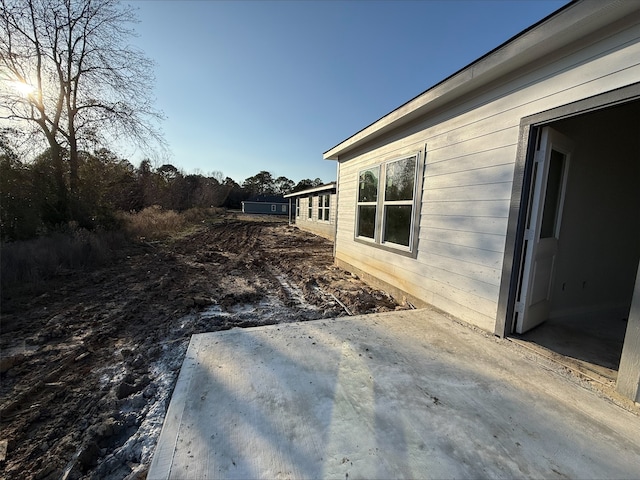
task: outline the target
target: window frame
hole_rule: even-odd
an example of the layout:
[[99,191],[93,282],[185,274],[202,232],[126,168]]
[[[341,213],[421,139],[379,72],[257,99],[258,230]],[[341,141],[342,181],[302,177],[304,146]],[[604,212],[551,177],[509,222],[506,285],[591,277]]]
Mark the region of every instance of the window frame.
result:
[[[419,208],[421,204],[422,184],[424,165],[421,152],[415,152],[400,156],[396,156],[360,169],[357,174],[356,203],[354,234],[355,241],[388,251],[415,258],[417,253],[419,218]],[[408,159],[413,159],[414,170],[412,200],[387,200],[387,185],[388,165]],[[408,246],[384,240],[387,225],[386,214],[388,206],[411,206]],[[363,202],[359,200],[361,175],[365,172],[378,169],[378,173],[376,201]],[[375,215],[374,238],[358,235],[359,227],[361,206],[375,206]]]
[[[377,243],[378,235],[377,236],[379,221],[378,215],[379,211],[378,208],[380,180],[381,164],[377,164],[358,171],[357,180],[358,184],[356,190],[356,203],[355,226],[354,236],[356,240],[366,243]],[[376,189],[375,200],[361,200],[360,195],[360,185],[362,176],[365,172],[369,172],[377,169],[376,179],[377,185]],[[375,207],[373,234],[373,237],[364,236],[359,234],[360,228],[361,207]]]
[[296,218],[299,218],[300,216],[300,197],[297,197],[296,200],[296,206],[295,204],[296,212]]
[[325,194],[318,194],[318,221],[328,223],[330,222],[330,199],[331,193],[327,193]]
[[308,196],[308,213],[307,220],[312,220],[313,218],[313,196]]

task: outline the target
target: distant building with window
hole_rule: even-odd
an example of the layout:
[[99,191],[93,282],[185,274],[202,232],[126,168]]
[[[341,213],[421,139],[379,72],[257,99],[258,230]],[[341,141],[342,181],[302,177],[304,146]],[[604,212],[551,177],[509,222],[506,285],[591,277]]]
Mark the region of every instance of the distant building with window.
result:
[[333,241],[335,237],[336,215],[337,202],[336,199],[336,182],[326,184],[283,196],[289,201],[289,219],[291,224],[294,224],[300,228]]
[[256,195],[242,202],[242,213],[279,215],[289,215],[289,203],[283,196],[271,195]]

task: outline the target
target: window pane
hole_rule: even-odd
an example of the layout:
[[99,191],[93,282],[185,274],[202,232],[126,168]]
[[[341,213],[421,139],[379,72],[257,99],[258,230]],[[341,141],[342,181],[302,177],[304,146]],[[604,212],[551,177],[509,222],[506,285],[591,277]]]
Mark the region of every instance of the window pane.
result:
[[376,206],[362,205],[358,207],[358,222],[357,235],[363,237],[374,239],[376,210]]
[[562,187],[564,163],[565,155],[553,149],[550,156],[549,169],[544,204],[540,235],[540,238],[552,238],[555,234],[557,219],[559,211],[559,205]]
[[416,163],[415,156],[390,163],[386,167],[385,194],[385,201],[409,200],[413,199],[414,184]]
[[330,195],[325,195],[325,204],[324,202],[325,207],[329,207],[330,205]]
[[324,214],[324,219],[325,221],[329,221],[329,209],[325,209]]
[[377,168],[365,170],[360,172],[359,177],[358,202],[372,202],[377,201],[378,181],[379,169]]
[[405,246],[409,246],[412,210],[412,206],[408,205],[388,205],[385,209],[385,216],[384,223],[385,227],[384,232],[384,242],[389,242]]

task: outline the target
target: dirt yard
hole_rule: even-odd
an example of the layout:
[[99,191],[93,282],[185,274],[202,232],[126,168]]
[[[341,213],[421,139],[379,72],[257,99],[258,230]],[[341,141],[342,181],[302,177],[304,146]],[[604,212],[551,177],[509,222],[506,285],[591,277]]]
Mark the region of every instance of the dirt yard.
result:
[[231,215],[181,238],[163,242],[133,244],[120,252],[109,267],[90,272],[62,272],[36,294],[4,293],[1,307],[0,478],[145,478],[164,416],[191,334],[196,333],[401,309],[386,293],[371,288],[356,277],[332,265],[332,243],[274,219],[244,218]]

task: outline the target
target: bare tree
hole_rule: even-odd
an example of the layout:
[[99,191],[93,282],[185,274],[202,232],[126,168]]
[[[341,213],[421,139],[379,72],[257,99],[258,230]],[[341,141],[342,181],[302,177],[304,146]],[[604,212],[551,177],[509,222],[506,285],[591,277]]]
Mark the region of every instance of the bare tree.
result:
[[[156,123],[162,116],[153,106],[151,94],[154,81],[151,61],[127,42],[135,34],[131,26],[137,21],[132,7],[121,5],[118,0],[0,0],[0,119],[14,122],[33,139],[44,137],[48,145],[58,187],[58,199],[64,206],[68,190],[73,200],[78,190],[79,174],[79,152],[105,146],[117,139],[127,138],[142,147],[165,146]],[[68,158],[68,170],[63,164]]]

